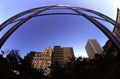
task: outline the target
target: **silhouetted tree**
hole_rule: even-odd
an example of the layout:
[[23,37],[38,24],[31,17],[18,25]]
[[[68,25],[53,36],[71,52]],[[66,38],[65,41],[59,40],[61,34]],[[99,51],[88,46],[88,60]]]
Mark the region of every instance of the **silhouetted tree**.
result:
[[[120,77],[119,72],[120,74],[120,60],[119,56],[105,55],[99,55],[97,54],[93,57],[95,58],[87,58],[79,57],[75,59],[71,59],[71,61],[63,65],[61,65],[57,63],[52,64],[51,69],[50,79],[119,79]],[[39,71],[33,68],[32,67],[30,62],[26,60],[24,60],[20,57],[19,52],[18,50],[11,50],[6,57],[3,57],[3,56],[5,52],[3,51],[1,51],[0,58],[0,79],[46,79],[50,78],[44,75],[43,76],[44,70],[39,70]]]
[[42,69],[40,73],[40,69],[39,71],[31,67],[31,65],[27,60],[23,60],[21,66],[20,72],[19,79],[47,79],[47,76],[43,75]]
[[17,79],[18,78],[16,74],[12,71],[11,70],[9,66],[9,63],[7,59],[3,57],[4,52],[2,51],[3,52],[0,56],[0,79]]
[[22,59],[19,54],[19,50],[11,50],[7,56],[6,57],[7,60],[9,64],[10,69],[14,72],[15,71],[19,71],[19,68],[22,61]]
[[3,53],[1,54],[0,55],[0,79],[47,79],[47,76],[43,75],[42,69],[40,73],[40,69],[39,71],[31,67],[31,64],[27,61],[22,59],[20,55],[19,56],[19,51],[17,50],[11,50],[7,53],[9,54],[5,57],[4,56],[3,58],[4,51],[2,51]]

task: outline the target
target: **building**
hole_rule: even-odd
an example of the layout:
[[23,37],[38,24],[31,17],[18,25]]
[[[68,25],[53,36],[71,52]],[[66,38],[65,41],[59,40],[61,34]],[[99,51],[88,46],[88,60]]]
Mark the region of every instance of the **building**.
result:
[[72,61],[70,60],[74,58],[74,52],[72,47],[63,47],[64,55],[64,61],[65,63],[70,62]]
[[52,57],[52,61],[53,65],[55,63],[61,64],[59,65],[64,64],[64,54],[63,49],[59,46],[54,46]]
[[71,62],[71,59],[74,58],[74,52],[72,47],[66,47],[54,46],[54,48],[52,56],[52,62],[55,63],[62,65],[68,63],[66,62]]
[[28,54],[26,55],[24,59],[28,61],[31,65],[31,66],[39,71],[39,70],[43,69],[44,70],[44,74],[47,75],[51,74],[50,73],[50,67],[52,63],[57,63],[61,65],[68,63],[66,62],[70,62],[70,61],[74,56],[73,48],[71,47],[66,47],[54,46],[54,49],[50,48],[50,47],[45,49],[44,52],[36,52],[32,51]]
[[102,54],[104,52],[102,47],[100,46],[96,39],[89,39],[85,47],[86,51],[87,51],[88,57],[93,58],[95,54]]
[[[103,48],[104,48],[105,53],[110,55],[110,54],[114,56],[117,56],[118,52],[114,45],[112,44],[110,40],[108,40],[104,46]],[[113,32],[117,39],[120,41],[120,29],[116,28],[117,24],[114,28]],[[116,23],[120,24],[120,9],[117,9],[117,12]]]
[[27,61],[30,62],[32,67],[38,70],[38,71],[42,69],[44,70],[44,74],[47,75],[50,73],[50,68],[49,68],[51,65],[52,51],[53,50],[49,47],[50,48],[47,48],[43,51],[45,52],[33,52],[33,51],[26,55],[28,56],[25,56],[25,60],[29,60]]
[[[113,31],[118,40],[120,41],[120,29],[116,28],[117,25],[116,25]],[[120,9],[117,9],[117,12],[116,23],[120,24]]]

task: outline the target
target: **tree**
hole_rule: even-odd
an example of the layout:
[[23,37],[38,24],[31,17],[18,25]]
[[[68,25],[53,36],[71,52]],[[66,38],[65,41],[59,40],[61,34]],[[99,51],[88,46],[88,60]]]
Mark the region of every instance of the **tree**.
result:
[[1,52],[3,52],[0,56],[0,79],[17,79],[18,78],[16,74],[12,71],[11,70],[9,66],[9,63],[7,59],[3,57],[4,51]]

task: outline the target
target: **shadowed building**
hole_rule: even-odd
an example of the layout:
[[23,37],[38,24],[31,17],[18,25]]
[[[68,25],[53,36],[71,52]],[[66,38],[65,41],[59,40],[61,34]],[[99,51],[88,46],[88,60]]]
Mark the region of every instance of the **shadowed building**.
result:
[[96,39],[89,39],[85,47],[86,51],[87,51],[88,57],[93,58],[95,54],[103,54],[104,50],[103,52],[103,49],[99,44]]
[[54,51],[52,55],[52,63],[64,64],[64,54],[63,49],[59,46],[54,46],[54,50],[52,51]]
[[63,47],[64,55],[64,61],[65,63],[70,62],[72,61],[70,60],[74,58],[74,52],[72,47]]
[[[120,41],[120,29],[116,28],[115,27],[113,31],[119,41]],[[117,13],[116,22],[120,24],[120,9],[117,9]]]
[[55,63],[62,65],[68,63],[66,62],[71,62],[71,59],[74,58],[74,54],[73,49],[72,47],[66,47],[54,46],[54,50],[52,56],[52,62]]
[[[105,47],[103,47],[106,54],[112,54],[113,56],[117,56],[118,52],[114,45],[112,44],[110,40],[108,40],[104,46]],[[114,34],[119,41],[120,41],[120,29],[116,28],[117,25],[116,25],[113,31]],[[117,9],[117,12],[116,23],[119,23],[120,25],[120,9]]]
[[66,62],[71,62],[71,59],[74,58],[74,54],[73,49],[72,47],[66,47],[54,46],[54,48],[52,56],[52,60],[53,64],[56,63],[62,65],[68,63]]

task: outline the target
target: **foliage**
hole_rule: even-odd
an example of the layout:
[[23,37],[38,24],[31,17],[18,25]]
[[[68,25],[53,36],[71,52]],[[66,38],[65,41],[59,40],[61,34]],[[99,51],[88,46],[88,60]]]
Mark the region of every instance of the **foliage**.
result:
[[86,58],[78,57],[74,62],[70,62],[63,66],[60,66],[56,64],[55,63],[51,69],[52,73],[51,71],[52,74],[51,75],[51,79],[120,79],[120,74],[119,76],[120,70],[120,62],[118,57],[111,56],[105,55],[98,55],[96,54],[94,58],[90,59],[91,58]]
[[0,79],[47,79],[47,77],[42,74],[44,73],[39,72],[36,70],[30,67],[32,66],[27,62],[29,61],[24,60],[20,57],[19,52],[18,50],[10,50],[9,54],[5,57],[3,57],[4,52],[5,51],[0,51],[3,52],[1,55],[0,53]]
[[26,60],[24,60],[20,57],[19,52],[18,50],[11,50],[7,56],[5,57],[3,57],[4,51],[0,51],[2,52],[0,55],[0,79],[120,79],[120,74],[119,76],[120,70],[120,60],[119,56],[105,55],[95,55],[95,57],[91,59],[92,58],[87,58],[79,57],[75,59],[71,59],[71,61],[64,65],[60,65],[56,63],[51,65],[51,72],[50,77],[43,75],[42,69],[41,72],[39,72],[33,68],[32,68],[30,63]]

